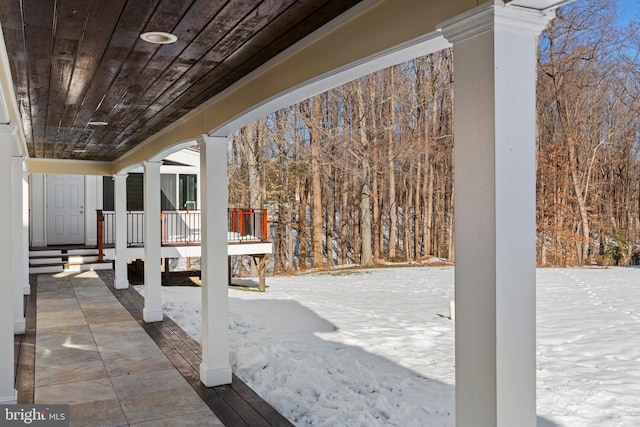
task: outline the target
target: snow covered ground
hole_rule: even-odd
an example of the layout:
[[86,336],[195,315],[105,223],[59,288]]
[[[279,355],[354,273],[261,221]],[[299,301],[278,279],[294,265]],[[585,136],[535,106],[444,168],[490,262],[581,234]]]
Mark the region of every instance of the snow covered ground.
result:
[[[448,304],[453,295],[453,268],[428,267],[338,271],[267,279],[268,289],[266,294],[230,289],[230,328],[231,361],[234,372],[297,426],[454,426],[454,323],[448,319]],[[614,426],[640,426],[640,269],[611,268],[607,269],[538,269],[538,425],[547,427]],[[194,338],[200,340],[200,289],[193,287],[163,287],[163,305],[168,314]]]

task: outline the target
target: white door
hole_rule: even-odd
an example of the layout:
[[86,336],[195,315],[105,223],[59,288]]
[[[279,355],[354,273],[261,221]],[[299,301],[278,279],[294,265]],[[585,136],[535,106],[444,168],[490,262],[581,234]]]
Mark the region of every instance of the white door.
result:
[[49,174],[47,177],[47,245],[76,244],[85,244],[84,209],[84,176],[78,175]]

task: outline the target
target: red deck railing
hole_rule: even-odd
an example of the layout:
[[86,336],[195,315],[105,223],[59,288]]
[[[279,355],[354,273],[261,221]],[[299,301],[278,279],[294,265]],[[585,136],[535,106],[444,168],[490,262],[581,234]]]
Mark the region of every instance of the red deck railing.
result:
[[267,241],[267,209],[236,209],[228,209],[229,241]]
[[[197,210],[187,211],[161,211],[161,245],[199,245],[201,241],[201,211]],[[228,241],[235,243],[252,243],[268,241],[268,221],[266,209],[241,209],[236,208],[228,210]],[[144,245],[144,211],[127,211],[127,243],[128,247]],[[111,245],[115,244],[115,213],[111,211],[98,211],[98,216],[103,219],[98,222],[98,244]],[[102,232],[102,239],[99,238]]]

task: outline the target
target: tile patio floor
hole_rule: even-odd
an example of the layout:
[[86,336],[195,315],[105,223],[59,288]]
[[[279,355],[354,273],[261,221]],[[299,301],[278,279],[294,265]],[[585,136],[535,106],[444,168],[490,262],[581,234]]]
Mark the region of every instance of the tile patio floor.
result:
[[95,272],[48,274],[37,275],[37,330],[36,334],[34,403],[53,404],[59,403],[70,404],[72,426],[223,426],[220,421],[140,325],[122,305]]

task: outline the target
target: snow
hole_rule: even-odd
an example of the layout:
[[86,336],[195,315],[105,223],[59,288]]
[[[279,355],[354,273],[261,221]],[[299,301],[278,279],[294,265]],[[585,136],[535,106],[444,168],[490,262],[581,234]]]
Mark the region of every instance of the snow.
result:
[[[454,426],[454,324],[449,318],[449,302],[453,297],[453,267],[412,267],[363,270],[343,270],[267,279],[268,291],[263,293],[230,289],[229,294],[231,360],[233,371],[267,401],[298,426]],[[610,268],[606,269],[539,269],[537,282],[538,316],[537,361],[539,426],[551,427],[610,426],[640,426],[640,269]],[[200,288],[184,287],[163,287],[163,306],[167,313],[196,340],[200,341]]]

